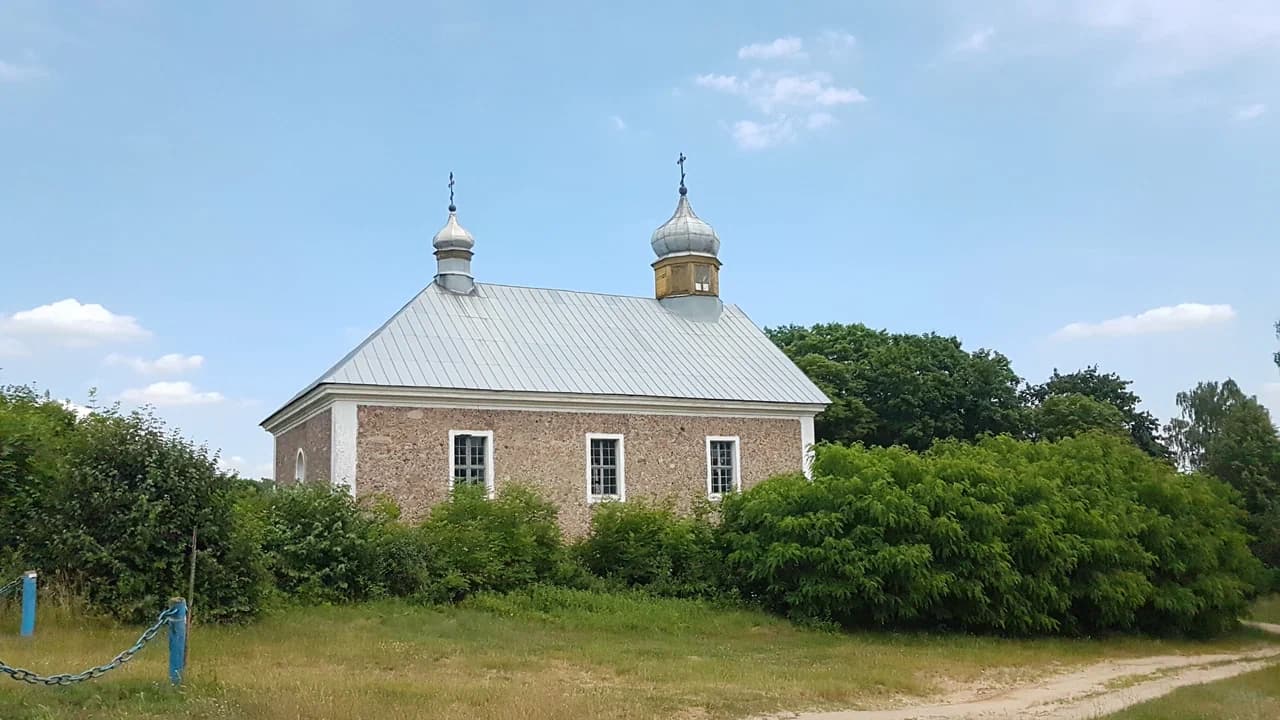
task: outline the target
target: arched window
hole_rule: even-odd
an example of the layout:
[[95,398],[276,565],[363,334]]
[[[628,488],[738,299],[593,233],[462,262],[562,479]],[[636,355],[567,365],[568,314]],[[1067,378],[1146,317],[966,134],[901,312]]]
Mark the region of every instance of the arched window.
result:
[[305,482],[306,478],[306,460],[304,451],[299,449],[296,456],[294,478],[297,483]]

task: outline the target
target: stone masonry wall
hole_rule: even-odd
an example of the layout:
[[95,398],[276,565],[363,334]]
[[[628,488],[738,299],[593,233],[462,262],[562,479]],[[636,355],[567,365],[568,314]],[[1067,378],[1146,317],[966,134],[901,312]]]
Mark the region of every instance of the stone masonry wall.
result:
[[291,485],[294,481],[296,456],[298,449],[302,449],[305,456],[307,482],[330,483],[331,463],[330,459],[332,423],[330,410],[326,409],[300,425],[276,437],[275,446],[275,482],[280,485]]
[[491,430],[494,434],[495,487],[517,481],[532,486],[560,507],[561,524],[570,536],[585,533],[593,505],[587,502],[586,433],[623,433],[626,500],[672,499],[684,510],[697,498],[706,497],[706,436],[738,436],[743,489],[775,474],[801,470],[800,420],[584,413],[362,406],[358,407],[357,485],[360,495],[382,493],[398,501],[408,519],[420,518],[429,508],[447,497],[449,485],[449,430]]

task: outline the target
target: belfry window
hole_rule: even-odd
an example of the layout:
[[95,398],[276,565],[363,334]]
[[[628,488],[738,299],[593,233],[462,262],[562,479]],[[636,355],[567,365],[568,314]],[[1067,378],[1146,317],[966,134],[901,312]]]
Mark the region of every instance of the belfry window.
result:
[[709,265],[700,264],[695,266],[694,271],[694,288],[695,292],[712,292],[711,279],[711,269]]

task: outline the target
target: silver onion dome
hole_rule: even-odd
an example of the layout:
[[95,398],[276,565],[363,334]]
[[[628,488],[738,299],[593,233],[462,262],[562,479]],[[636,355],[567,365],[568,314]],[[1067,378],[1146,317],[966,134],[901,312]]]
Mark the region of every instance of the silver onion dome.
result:
[[681,187],[678,205],[672,217],[665,223],[654,231],[651,237],[651,244],[656,256],[661,257],[678,253],[696,253],[717,256],[720,246],[720,241],[714,229],[694,213],[688,200],[685,188]]
[[433,243],[434,248],[438,250],[459,249],[471,250],[474,245],[474,239],[470,232],[465,229],[457,222],[456,208],[451,205],[447,221],[444,227],[434,236]]

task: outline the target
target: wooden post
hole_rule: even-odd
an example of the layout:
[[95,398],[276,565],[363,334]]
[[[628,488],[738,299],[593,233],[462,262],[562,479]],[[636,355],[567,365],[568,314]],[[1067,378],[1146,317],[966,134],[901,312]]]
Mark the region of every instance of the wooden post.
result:
[[33,570],[24,574],[22,586],[22,604],[21,637],[32,637],[35,631],[37,592],[37,572]]
[[198,548],[198,544],[197,529],[193,527],[191,542],[191,546],[188,595],[187,596],[189,603],[194,604],[194,590],[195,582],[196,560]]
[[168,625],[169,653],[169,677],[172,684],[176,686],[181,685],[185,669],[186,659],[187,631],[187,601],[182,598],[172,598],[169,606],[177,611],[169,620]]

